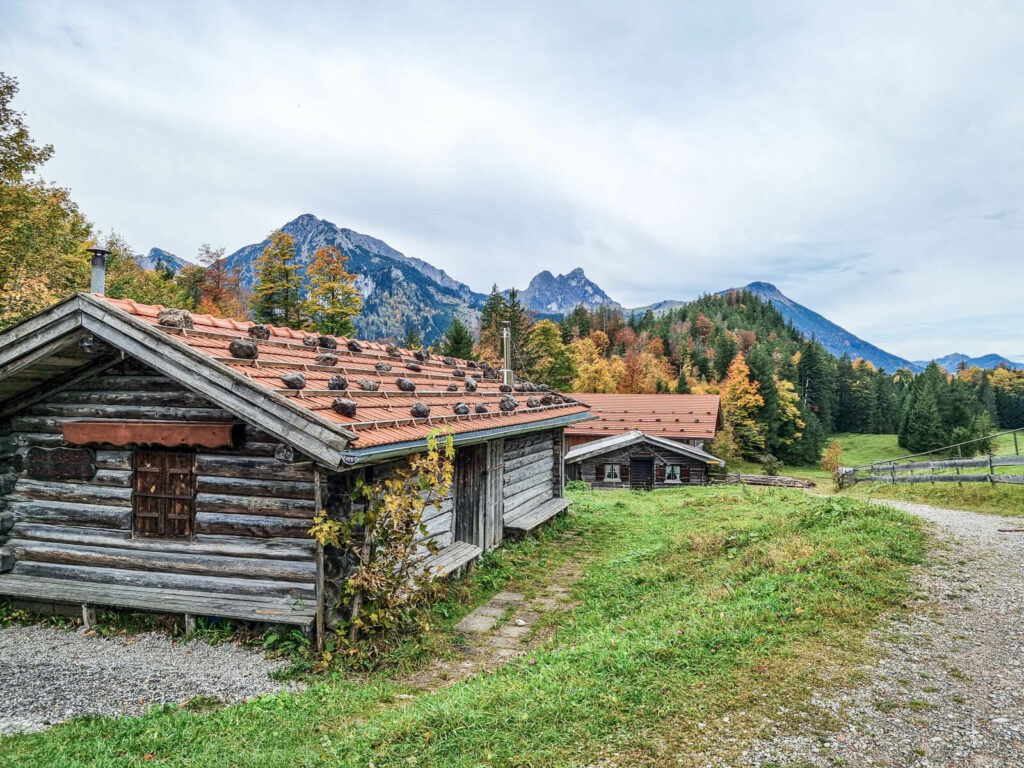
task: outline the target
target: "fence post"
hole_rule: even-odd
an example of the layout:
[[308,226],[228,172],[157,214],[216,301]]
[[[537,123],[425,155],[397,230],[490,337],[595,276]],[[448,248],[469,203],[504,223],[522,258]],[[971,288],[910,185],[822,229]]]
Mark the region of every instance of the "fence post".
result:
[[1015,455],[1020,455],[1019,451],[1018,442],[1018,432],[1016,431],[1013,433],[1015,450]]
[[989,470],[989,482],[994,485],[994,474],[993,455],[990,451],[988,454]]

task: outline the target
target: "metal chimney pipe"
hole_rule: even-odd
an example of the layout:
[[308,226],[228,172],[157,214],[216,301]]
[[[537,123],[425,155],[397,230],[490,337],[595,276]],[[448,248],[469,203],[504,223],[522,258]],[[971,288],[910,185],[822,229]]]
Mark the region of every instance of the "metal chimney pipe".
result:
[[503,355],[504,361],[504,368],[502,372],[502,379],[504,384],[513,385],[513,378],[511,362],[511,333],[508,321],[503,321],[502,326]]
[[108,249],[98,248],[85,249],[92,254],[90,290],[93,294],[104,295],[105,291],[105,269],[106,257],[112,253]]

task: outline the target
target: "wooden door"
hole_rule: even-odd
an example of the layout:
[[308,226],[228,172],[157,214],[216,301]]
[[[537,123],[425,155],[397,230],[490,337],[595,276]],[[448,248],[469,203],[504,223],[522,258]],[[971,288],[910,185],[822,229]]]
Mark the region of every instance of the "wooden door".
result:
[[485,547],[485,525],[483,517],[485,489],[483,479],[487,455],[485,443],[458,448],[456,455],[455,480],[455,540]]
[[648,490],[652,489],[654,476],[653,459],[647,458],[631,458],[629,468],[629,480],[631,488]]
[[483,549],[487,551],[497,547],[502,543],[504,527],[504,500],[503,496],[504,474],[504,439],[497,439],[487,442],[487,461],[485,473],[485,493],[483,501],[484,511]]
[[187,451],[150,450],[137,450],[134,455],[132,504],[133,512],[133,535],[146,537],[175,538],[191,537],[194,533],[195,509],[195,453]]

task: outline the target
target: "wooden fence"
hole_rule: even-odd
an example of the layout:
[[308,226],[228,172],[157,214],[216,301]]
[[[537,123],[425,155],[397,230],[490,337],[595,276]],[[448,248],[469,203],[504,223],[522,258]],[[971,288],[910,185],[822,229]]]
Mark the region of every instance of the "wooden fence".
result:
[[[1013,455],[998,456],[990,453],[979,457],[965,458],[960,456],[964,448],[980,441],[974,440],[950,446],[923,454],[917,454],[855,467],[839,467],[840,486],[859,482],[924,483],[948,482],[959,483],[987,482],[993,484],[1024,484],[1024,475],[1011,472],[1000,473],[998,469],[1010,467],[1024,467],[1024,456],[1020,455],[1020,445],[1019,434],[1024,434],[1024,430],[1013,430],[981,439],[988,440],[1008,435],[1013,435]],[[907,461],[924,456],[933,456],[940,453],[954,455],[948,458]],[[972,472],[979,469],[986,471]]]

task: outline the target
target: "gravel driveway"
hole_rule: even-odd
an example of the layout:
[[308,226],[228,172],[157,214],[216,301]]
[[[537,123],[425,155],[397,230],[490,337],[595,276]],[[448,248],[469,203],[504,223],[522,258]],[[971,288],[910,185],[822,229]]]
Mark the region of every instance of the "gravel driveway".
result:
[[858,690],[816,696],[815,703],[847,724],[837,732],[755,742],[744,755],[746,766],[861,766],[987,768],[1024,767],[1024,533],[999,532],[999,528],[1024,528],[1024,521],[895,501],[880,502],[933,522],[939,545],[932,549],[933,568],[921,568],[915,577],[921,607],[906,622],[894,622],[886,631],[897,636],[896,643],[884,645],[884,657],[876,668],[867,670],[870,682]]
[[104,637],[41,626],[0,628],[0,735],[26,730],[36,730],[84,714],[139,715],[155,704],[184,702],[196,696],[210,696],[228,703],[283,690],[285,685],[268,678],[269,673],[287,663],[282,661],[267,661],[262,654],[228,643],[212,646],[200,640],[177,644],[167,634],[149,633],[128,637]]

